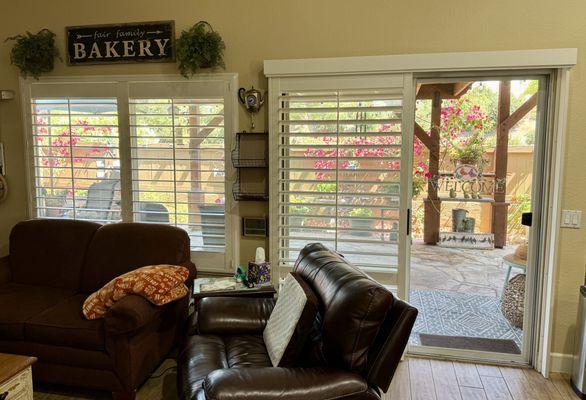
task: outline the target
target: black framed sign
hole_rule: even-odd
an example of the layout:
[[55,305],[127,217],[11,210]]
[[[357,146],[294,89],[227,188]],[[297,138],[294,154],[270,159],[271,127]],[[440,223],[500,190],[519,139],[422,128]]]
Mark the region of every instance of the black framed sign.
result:
[[66,27],[67,47],[67,61],[69,65],[106,64],[112,63],[161,62],[174,62],[174,21],[157,21],[152,22]]

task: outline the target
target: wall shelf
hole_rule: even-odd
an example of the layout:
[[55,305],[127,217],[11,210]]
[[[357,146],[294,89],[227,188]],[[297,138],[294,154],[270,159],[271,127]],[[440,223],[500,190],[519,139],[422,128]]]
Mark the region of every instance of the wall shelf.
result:
[[443,202],[465,202],[486,203],[494,203],[494,199],[490,198],[486,198],[476,199],[460,197],[453,198],[449,197],[439,197],[439,200]]
[[[235,146],[231,153],[231,160],[233,165],[238,171],[237,178],[233,188],[233,196],[236,201],[264,201],[268,200],[268,187],[264,187],[264,191],[253,190],[249,191],[243,190],[242,174],[239,172],[243,169],[264,169],[268,171],[268,132],[251,132],[243,131],[236,133]],[[249,142],[248,146],[244,146],[244,142]]]
[[268,192],[243,192],[241,189],[241,185],[239,181],[233,185],[233,194],[234,200],[239,201],[265,201],[269,199]]

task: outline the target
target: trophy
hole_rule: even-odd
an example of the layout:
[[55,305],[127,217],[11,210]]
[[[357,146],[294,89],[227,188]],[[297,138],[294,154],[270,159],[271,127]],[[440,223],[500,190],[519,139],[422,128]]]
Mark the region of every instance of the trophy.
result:
[[238,94],[240,102],[244,105],[251,116],[251,130],[255,129],[254,115],[259,112],[260,109],[264,103],[265,99],[265,95],[260,91],[253,87],[247,91],[245,88],[241,88],[238,90]]

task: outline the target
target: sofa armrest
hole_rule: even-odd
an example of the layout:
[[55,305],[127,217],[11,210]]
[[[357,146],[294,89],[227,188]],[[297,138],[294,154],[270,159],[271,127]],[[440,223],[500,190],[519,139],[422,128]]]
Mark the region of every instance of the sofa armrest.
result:
[[193,280],[196,279],[197,275],[197,270],[196,266],[193,262],[189,261],[184,262],[177,264],[186,268],[189,270],[189,275],[185,283],[188,287],[191,287],[193,283]]
[[261,333],[264,329],[275,304],[275,299],[269,298],[223,297],[208,297],[202,299],[198,302],[197,317],[197,331],[201,334],[220,334],[225,335]]
[[142,297],[137,295],[129,295],[114,303],[106,315],[104,323],[105,327],[107,333],[113,335],[127,334],[136,331],[156,319],[159,318],[166,306],[158,306],[154,305]]
[[222,369],[211,372],[204,380],[203,386],[207,399],[222,400],[272,400],[276,399],[289,400],[311,400],[365,398],[370,391],[368,384],[360,375],[338,369],[318,368],[279,368],[265,367],[263,368],[252,368]]
[[7,283],[11,281],[11,277],[9,256],[5,256],[0,258],[0,284],[2,284]]

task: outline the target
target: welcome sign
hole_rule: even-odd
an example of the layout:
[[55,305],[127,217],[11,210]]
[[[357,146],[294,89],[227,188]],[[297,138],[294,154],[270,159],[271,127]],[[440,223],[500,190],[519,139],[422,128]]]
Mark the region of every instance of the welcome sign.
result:
[[163,62],[174,62],[174,21],[168,21],[151,22],[71,27],[66,27],[67,45],[67,60],[69,65],[101,64],[108,63]]

